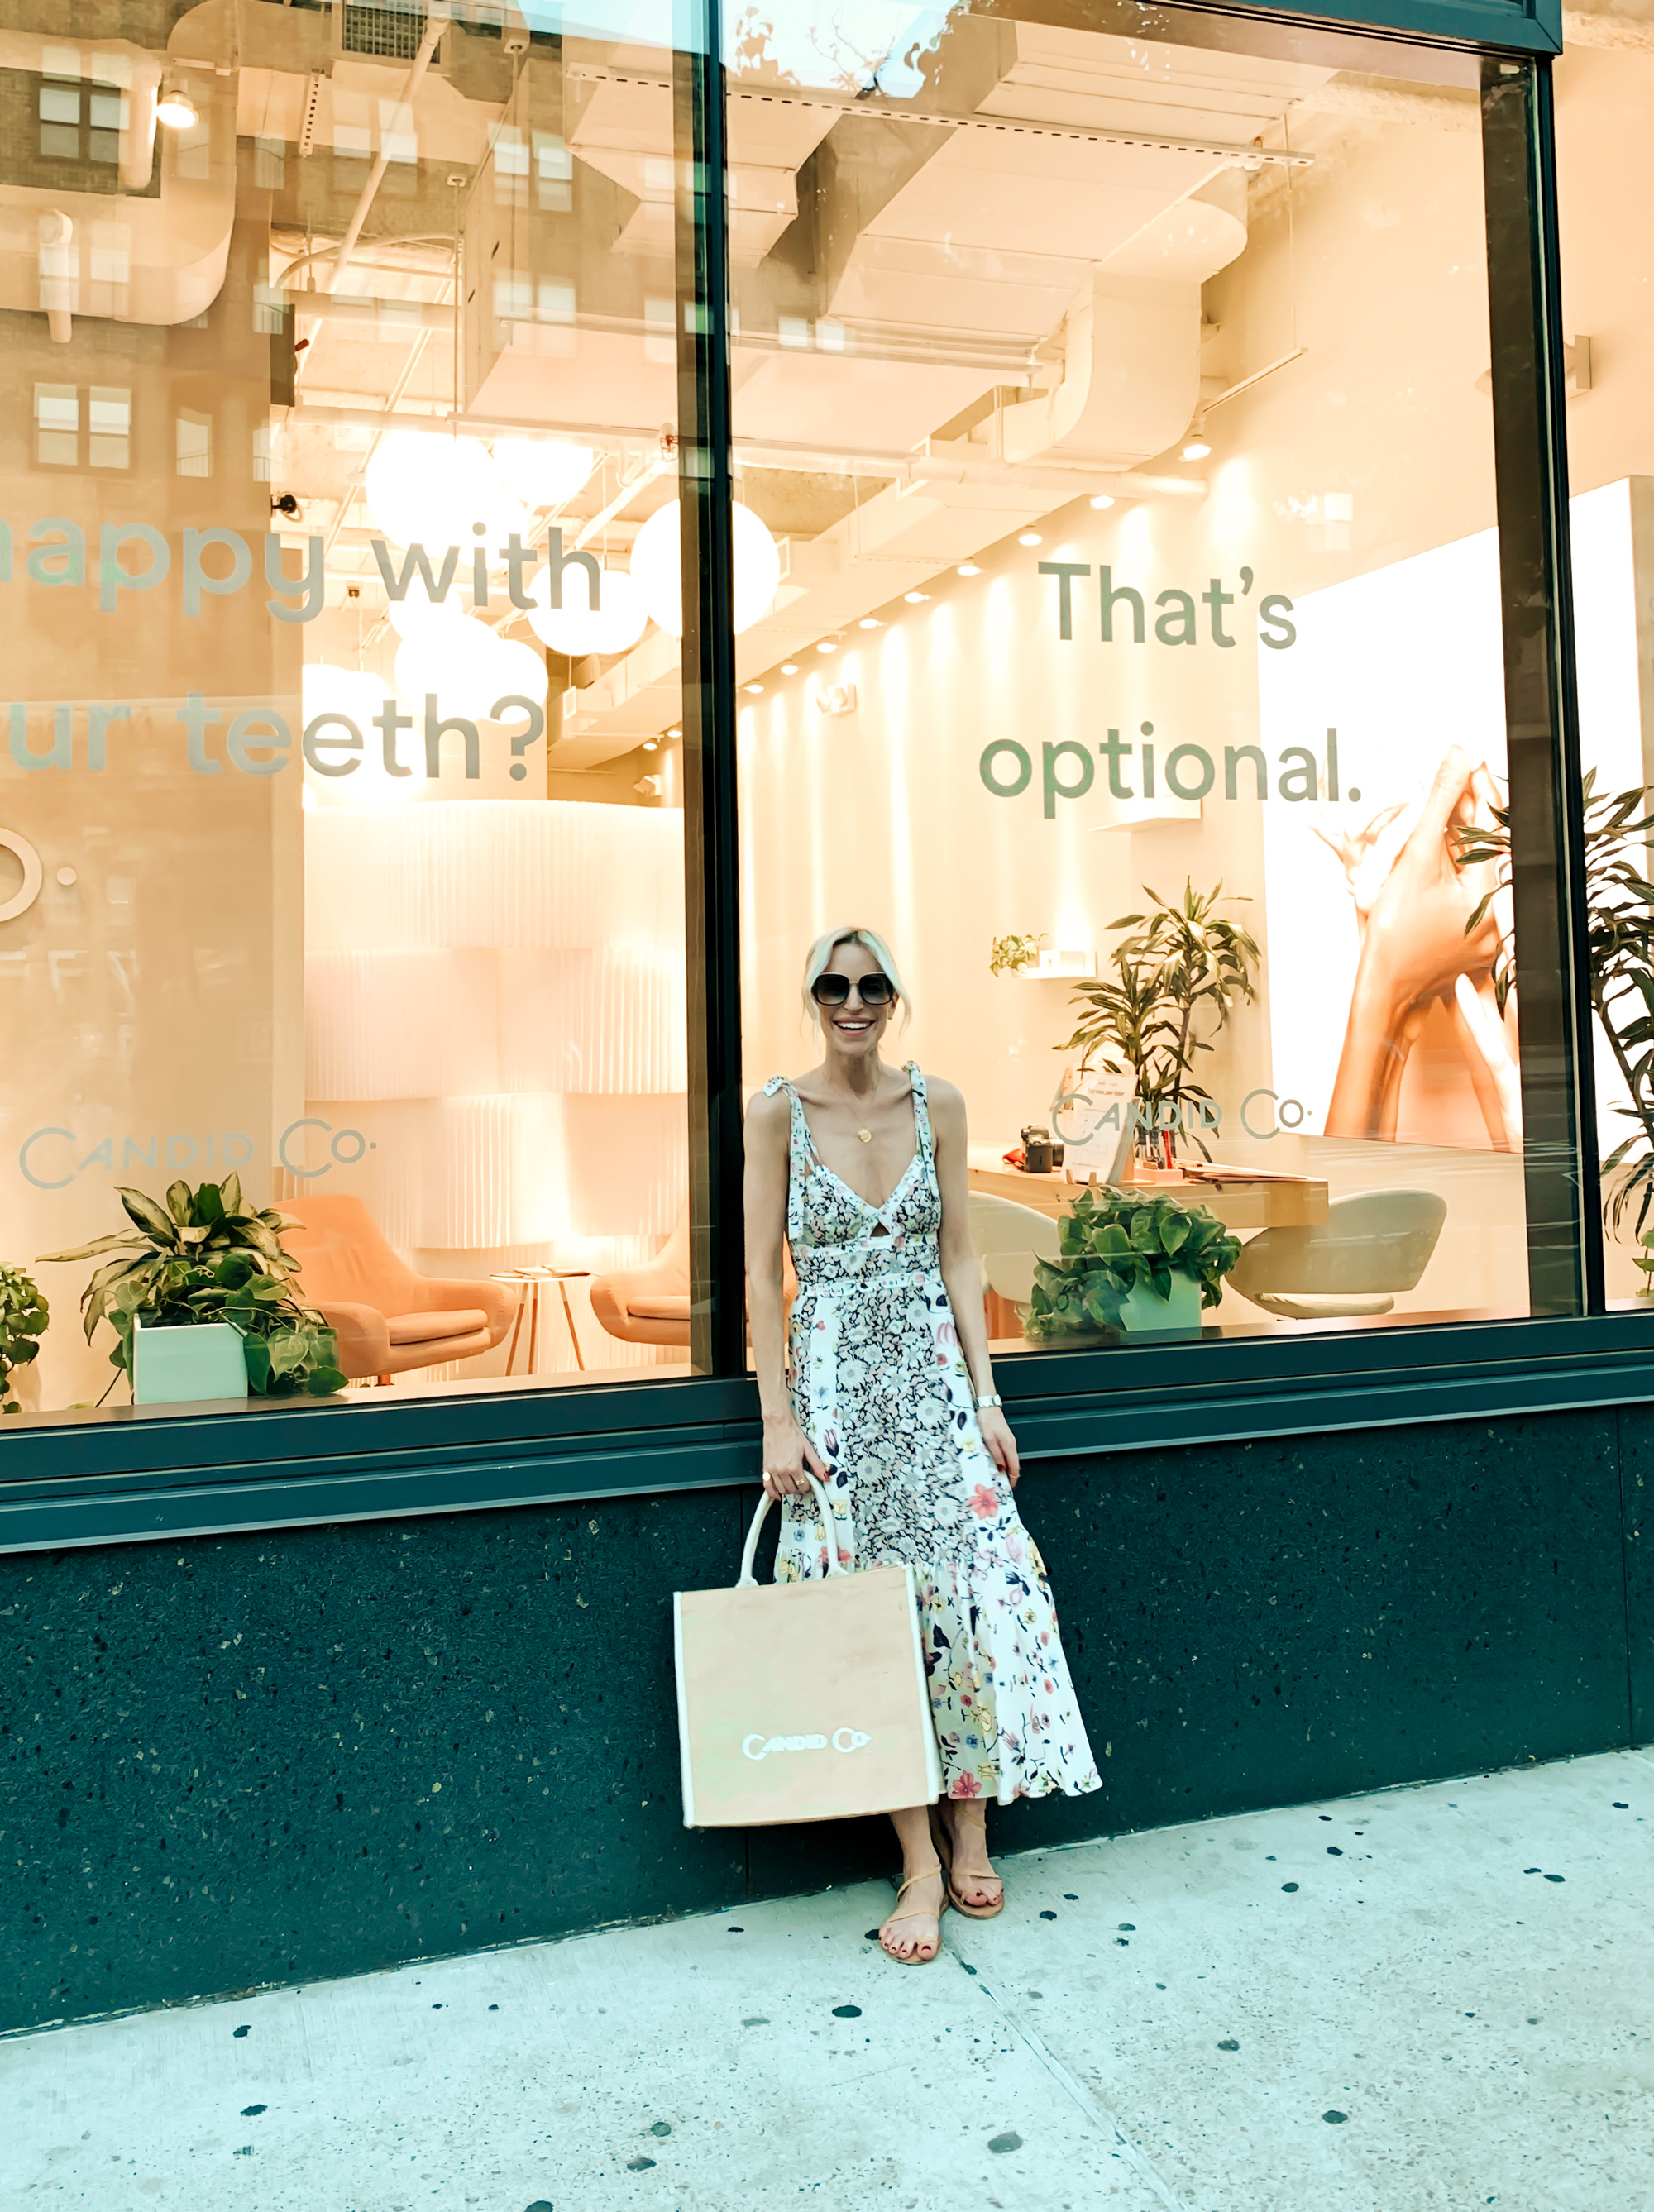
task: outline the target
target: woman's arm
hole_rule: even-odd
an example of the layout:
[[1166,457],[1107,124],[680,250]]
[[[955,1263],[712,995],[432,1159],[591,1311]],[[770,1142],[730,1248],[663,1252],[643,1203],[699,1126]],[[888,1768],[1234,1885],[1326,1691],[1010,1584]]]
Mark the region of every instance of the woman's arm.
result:
[[[963,1097],[953,1085],[935,1080],[928,1085],[938,1182],[943,1203],[939,1245],[941,1268],[961,1345],[977,1396],[991,1395],[994,1392],[979,1262],[970,1230],[967,1119]],[[980,1429],[988,1450],[1013,1486],[1019,1478],[1019,1464],[1015,1441],[1000,1408],[987,1407],[979,1413]]]
[[790,1111],[785,1094],[755,1096],[746,1113],[744,1193],[749,1321],[763,1422],[763,1462],[766,1489],[777,1495],[808,1492],[803,1470],[806,1462],[819,1478],[825,1471],[796,1425],[786,1381],[782,1256],[787,1215]]

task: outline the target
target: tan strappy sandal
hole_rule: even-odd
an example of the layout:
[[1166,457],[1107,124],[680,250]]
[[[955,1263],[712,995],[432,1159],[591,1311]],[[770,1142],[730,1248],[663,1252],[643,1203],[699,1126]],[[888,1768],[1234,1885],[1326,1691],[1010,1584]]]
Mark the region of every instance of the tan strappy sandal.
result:
[[953,1880],[952,1841],[947,1832],[946,1818],[939,1808],[932,1808],[930,1826],[938,1855],[944,1868],[947,1901],[964,1916],[978,1919],[987,1919],[1000,1916],[1005,1907],[1005,1886],[1003,1878],[996,1875],[964,1877],[973,1884],[999,1883],[1000,1893],[998,1899],[988,1905],[975,1905],[962,1899]]
[[[888,1917],[879,1929],[880,1948],[893,1963],[904,1966],[927,1965],[934,1961],[941,1948],[940,1921],[948,1902],[946,1879],[944,1874],[944,1891],[936,1915],[938,1930],[934,1949],[927,1955],[918,1951],[903,1957],[891,1951],[884,1940],[889,1930],[903,1920],[915,1920],[930,1915],[916,1912],[903,1913],[897,1909]],[[897,1907],[914,1884],[944,1872],[939,1862],[905,1879],[897,1889]]]

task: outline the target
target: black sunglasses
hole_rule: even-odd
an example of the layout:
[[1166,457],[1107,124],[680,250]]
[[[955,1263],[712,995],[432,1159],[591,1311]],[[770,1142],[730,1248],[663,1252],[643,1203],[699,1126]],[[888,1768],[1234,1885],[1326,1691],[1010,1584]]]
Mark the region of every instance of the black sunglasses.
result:
[[[840,974],[824,973],[817,977],[812,986],[812,996],[819,1006],[843,1006],[848,1000],[852,980]],[[856,986],[862,1004],[872,1008],[892,1004],[897,994],[890,978],[880,972],[857,978]]]

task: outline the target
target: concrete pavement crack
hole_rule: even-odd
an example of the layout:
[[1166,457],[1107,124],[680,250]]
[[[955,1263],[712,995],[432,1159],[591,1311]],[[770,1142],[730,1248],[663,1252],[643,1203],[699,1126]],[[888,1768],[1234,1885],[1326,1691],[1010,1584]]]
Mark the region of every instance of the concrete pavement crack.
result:
[[1049,2048],[1037,2033],[1000,1998],[973,1962],[959,1960],[962,1971],[968,1964],[971,1970],[968,1978],[1095,2130],[1104,2136],[1167,2212],[1195,2212],[1160,2174],[1145,2153],[1130,2139],[1120,2122]]

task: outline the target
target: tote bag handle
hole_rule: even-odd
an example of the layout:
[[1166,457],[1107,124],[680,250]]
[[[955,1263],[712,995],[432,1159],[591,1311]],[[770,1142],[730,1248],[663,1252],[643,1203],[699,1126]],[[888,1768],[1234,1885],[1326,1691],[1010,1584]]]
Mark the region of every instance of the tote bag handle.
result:
[[[757,1587],[753,1567],[762,1525],[773,1501],[767,1492],[761,1498],[751,1523],[745,1540],[737,1587]],[[806,1469],[803,1470],[822,1514],[828,1534],[828,1573],[832,1576],[848,1573],[838,1559],[837,1529],[833,1508],[821,1483]]]

